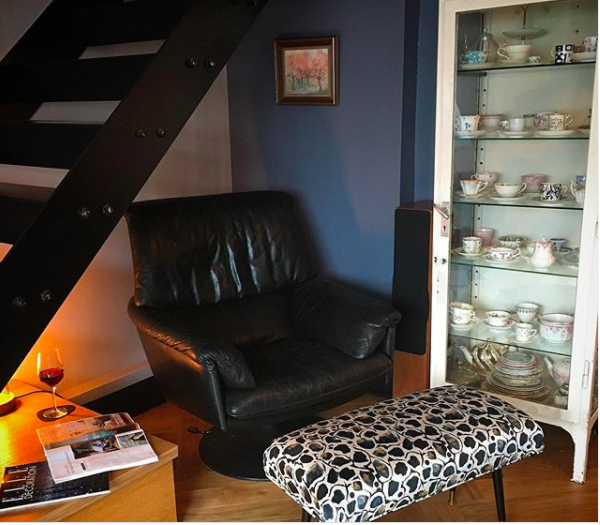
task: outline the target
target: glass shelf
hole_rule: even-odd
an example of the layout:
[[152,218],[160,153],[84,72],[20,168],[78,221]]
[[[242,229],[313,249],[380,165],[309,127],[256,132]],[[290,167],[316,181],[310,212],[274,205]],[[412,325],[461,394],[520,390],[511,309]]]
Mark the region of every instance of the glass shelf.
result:
[[[471,346],[490,340],[497,343],[504,344],[517,348],[524,351],[530,351],[541,352],[545,354],[552,355],[570,356],[572,349],[572,341],[562,344],[557,344],[549,342],[542,338],[539,333],[539,324],[532,322],[534,328],[538,329],[538,333],[534,342],[527,344],[518,343],[509,341],[508,338],[514,336],[514,330],[493,330],[487,327],[482,320],[486,318],[484,310],[477,310],[476,314],[479,320],[473,328],[469,330],[458,330],[450,326],[448,328],[448,334],[453,339],[463,338],[472,341]],[[514,316],[517,321],[519,320]]]
[[496,131],[491,131],[483,135],[471,137],[459,136],[454,136],[454,141],[510,141],[514,142],[529,141],[576,141],[589,140],[589,135],[586,134],[579,131],[571,135],[554,137],[544,136],[540,136],[535,134],[523,137],[507,137]]
[[578,204],[575,199],[565,198],[555,203],[551,203],[543,202],[537,199],[538,193],[533,194],[527,194],[520,200],[509,202],[500,201],[484,196],[473,198],[469,198],[455,195],[453,199],[454,204],[474,205],[497,206],[501,206],[515,208],[540,208],[549,209],[572,210],[583,210],[583,205]]
[[457,73],[460,75],[468,75],[483,76],[492,73],[501,71],[506,72],[511,71],[528,70],[559,69],[569,70],[572,67],[576,67],[595,66],[596,62],[595,60],[593,61],[579,62],[573,62],[569,64],[556,64],[553,62],[534,64],[520,64],[506,65],[499,62],[492,67],[488,67],[479,69],[462,69],[458,68]]
[[544,269],[534,268],[528,261],[522,258],[510,263],[496,263],[487,261],[481,258],[475,259],[469,259],[455,255],[451,255],[451,264],[462,266],[469,266],[475,268],[488,268],[506,271],[512,271],[545,275],[551,275],[564,277],[577,278],[578,270],[563,264],[558,259],[551,267]]

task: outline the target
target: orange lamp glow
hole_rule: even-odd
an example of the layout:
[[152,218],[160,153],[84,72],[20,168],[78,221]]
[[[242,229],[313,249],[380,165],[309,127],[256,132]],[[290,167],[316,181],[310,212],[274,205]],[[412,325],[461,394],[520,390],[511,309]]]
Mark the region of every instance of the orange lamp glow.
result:
[[0,392],[0,416],[7,414],[11,412],[15,409],[16,405],[16,401],[13,393],[9,390],[7,386]]

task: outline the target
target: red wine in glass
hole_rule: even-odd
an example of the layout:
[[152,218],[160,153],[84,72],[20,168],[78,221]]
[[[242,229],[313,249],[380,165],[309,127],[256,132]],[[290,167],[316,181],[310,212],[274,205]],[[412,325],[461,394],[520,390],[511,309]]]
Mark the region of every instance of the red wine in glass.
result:
[[59,419],[69,413],[65,407],[57,407],[56,402],[56,387],[64,377],[64,367],[60,353],[58,349],[54,349],[38,352],[37,357],[37,368],[39,380],[52,388],[52,395],[53,407],[48,409],[43,412],[43,416],[48,419]]

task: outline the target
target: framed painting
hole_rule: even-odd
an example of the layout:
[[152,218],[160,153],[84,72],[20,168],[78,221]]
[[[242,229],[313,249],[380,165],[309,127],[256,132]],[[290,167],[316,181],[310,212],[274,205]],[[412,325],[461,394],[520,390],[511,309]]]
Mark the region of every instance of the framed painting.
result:
[[287,40],[279,40],[275,42],[276,98],[278,104],[307,105],[337,105],[339,97],[339,82],[338,37],[327,37]]

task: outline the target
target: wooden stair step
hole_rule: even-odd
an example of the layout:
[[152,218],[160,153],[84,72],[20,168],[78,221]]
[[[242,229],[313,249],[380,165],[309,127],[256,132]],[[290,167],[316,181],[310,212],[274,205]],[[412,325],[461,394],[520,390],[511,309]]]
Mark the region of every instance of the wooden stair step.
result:
[[191,0],[138,0],[129,2],[101,4],[89,7],[74,8],[65,12],[62,19],[63,28],[73,33],[88,46],[95,46],[126,43],[165,39],[176,25],[191,3]]
[[34,220],[39,213],[54,190],[54,188],[16,184],[0,183],[0,243],[14,244],[27,228]]
[[123,98],[152,59],[154,54],[128,56],[47,62],[7,65],[0,66],[0,103],[35,102],[50,102],[119,100]]
[[0,164],[7,164],[57,168],[67,169],[73,166],[81,154],[102,126],[102,123],[19,121],[15,122],[0,122]]

